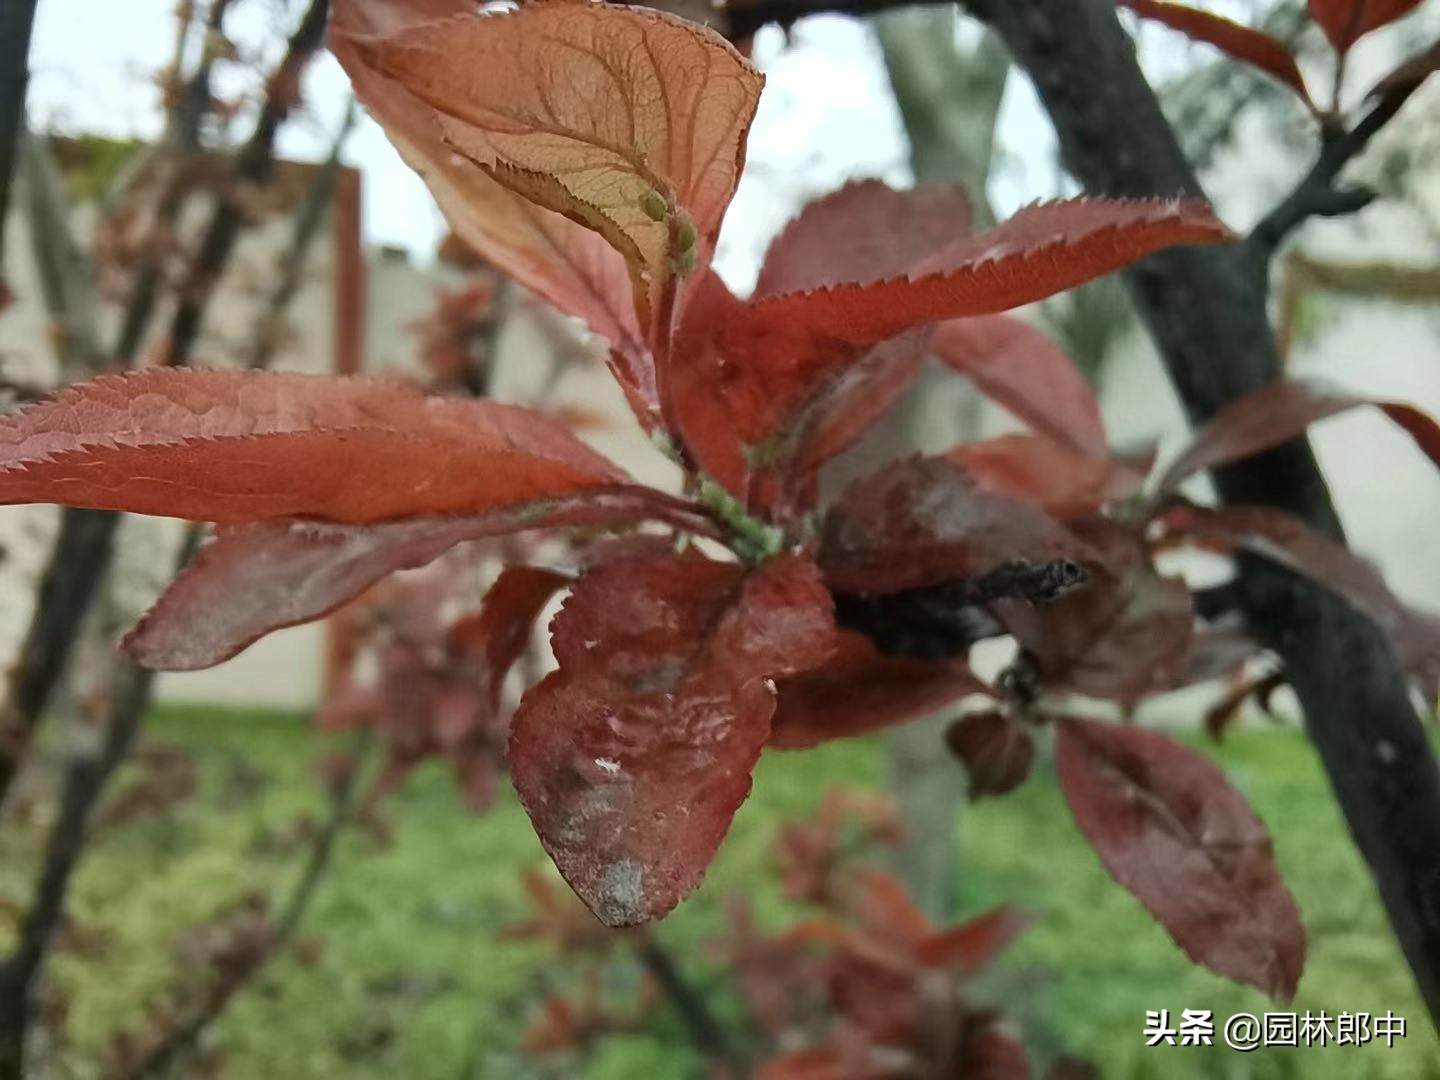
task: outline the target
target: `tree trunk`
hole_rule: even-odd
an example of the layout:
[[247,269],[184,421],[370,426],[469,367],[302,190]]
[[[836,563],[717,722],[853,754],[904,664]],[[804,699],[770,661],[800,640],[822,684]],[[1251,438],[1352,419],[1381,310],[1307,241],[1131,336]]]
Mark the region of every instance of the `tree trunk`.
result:
[[[1440,770],[1389,641],[1373,623],[1327,590],[1259,559],[1243,560],[1237,596],[1256,633],[1280,655],[1353,836],[1371,868],[1398,938],[1433,1017],[1440,1017]],[[1201,194],[1201,190],[1137,63],[1132,43],[1118,23],[1111,0],[970,0],[969,7],[1002,37],[1018,65],[1029,73],[1057,130],[1067,168],[1093,193],[1123,196]],[[1127,283],[1192,421],[1201,423],[1226,403],[1280,375],[1281,365],[1266,310],[1268,265],[1259,264],[1241,247],[1170,250],[1128,270]],[[1227,503],[1273,505],[1297,515],[1333,537],[1342,535],[1338,518],[1308,442],[1302,439],[1216,473],[1217,488]]]
[[[987,32],[969,56],[955,48],[956,11],[953,7],[886,12],[874,20],[895,98],[910,141],[912,166],[917,182],[960,182],[970,191],[977,226],[994,222],[986,191],[993,153],[996,121],[1009,70],[1009,57],[997,39]],[[957,867],[956,823],[965,793],[964,773],[945,751],[943,735],[951,714],[945,713],[895,729],[886,736],[889,786],[900,806],[906,839],[895,855],[895,869],[919,905],[933,919],[944,922],[954,916]],[[942,426],[953,443],[975,435],[982,403],[974,391],[956,395],[953,375],[929,370],[886,430],[896,436],[885,449],[888,459],[904,455],[915,445],[916,437]]]

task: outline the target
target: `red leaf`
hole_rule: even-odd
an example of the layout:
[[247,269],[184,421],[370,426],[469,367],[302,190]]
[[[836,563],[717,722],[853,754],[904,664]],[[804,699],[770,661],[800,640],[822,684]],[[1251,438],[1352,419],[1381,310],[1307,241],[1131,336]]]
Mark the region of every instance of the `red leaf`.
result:
[[935,969],[959,970],[967,975],[977,973],[989,967],[1003,950],[1032,923],[1030,916],[1008,907],[1002,906],[934,934],[919,947],[919,958],[923,966]]
[[1141,474],[1110,461],[1086,456],[1042,436],[1016,434],[962,445],[946,454],[946,459],[960,466],[980,491],[1037,506],[1053,517],[1063,520],[1090,515],[1109,502],[1126,499],[1138,493],[1142,480]]
[[827,663],[808,672],[778,681],[779,698],[773,721],[770,745],[780,749],[804,749],[835,739],[857,736],[924,716],[973,693],[988,693],[988,689],[963,662],[932,663],[880,654],[869,639],[855,632],[840,630],[836,651]]
[[1218,540],[1231,547],[1239,547],[1276,562],[1340,595],[1377,624],[1392,640],[1406,669],[1426,687],[1431,698],[1440,682],[1440,617],[1413,609],[1395,596],[1378,572],[1339,543],[1319,533],[1297,518],[1282,511],[1258,507],[1232,507],[1213,510],[1187,506],[1174,508],[1163,520],[1172,534],[1191,538]]
[[806,205],[769,247],[754,293],[756,299],[844,283],[884,279],[904,274],[924,260],[971,233],[973,210],[964,189],[949,185],[926,185],[910,190],[897,190],[878,180],[855,181]]
[[1027,651],[1046,690],[1072,692],[1128,703],[1180,684],[1186,676],[1194,632],[1190,592],[1183,581],[1158,575],[1138,540],[1126,530],[1097,517],[1075,523],[1074,528],[1099,556],[1086,563],[1090,581],[1042,609],[1014,600],[997,601],[991,609]]
[[479,612],[454,624],[447,635],[452,650],[479,661],[483,690],[492,710],[499,709],[506,676],[529,644],[533,624],[552,597],[571,582],[571,576],[543,568],[523,565],[505,567],[489,589]]
[[640,520],[657,512],[657,494],[640,489],[605,496],[587,495],[474,517],[417,519],[367,526],[349,526],[282,520],[219,529],[127,637],[122,648],[141,666],[163,670],[193,670],[219,664],[272,630],[319,619],[396,570],[424,565],[462,542],[542,527],[613,524]]
[[936,328],[931,344],[935,356],[954,370],[970,378],[985,395],[1001,405],[1035,431],[1082,454],[1099,459],[1108,459],[1108,444],[1098,400],[1070,358],[1042,332],[1018,318],[1000,316],[948,321]]
[[643,422],[654,424],[659,408],[653,367],[636,314],[624,258],[596,233],[511,191],[451,150],[432,118],[432,110],[400,83],[365,63],[359,42],[450,17],[472,17],[475,5],[467,0],[337,0],[331,26],[330,47],[350,77],[358,98],[381,124],[407,163],[422,175],[455,232],[485,258],[561,310],[581,319],[616,348],[617,372]]
[[942,458],[916,458],[900,461],[852,484],[827,512],[822,527],[820,559],[829,586],[837,592],[877,594],[922,587],[949,580],[978,577],[1016,558],[1039,564],[1067,557],[1083,562],[1092,553],[1075,534],[1034,506],[980,491],[960,467]]
[[559,669],[528,692],[512,723],[509,762],[517,791],[547,851],[581,899],[606,925],[633,925],[660,917],[696,887],[751,785],[750,774],[770,730],[775,694],[770,680],[822,663],[832,648],[830,600],[812,563],[784,556],[749,574],[737,565],[689,557],[611,563],[581,579],[552,625],[552,642]]
[[1268,35],[1218,15],[1179,4],[1153,0],[1117,0],[1118,4],[1142,16],[1185,34],[1193,40],[1214,46],[1234,59],[1247,63],[1269,74],[1291,88],[1308,106],[1312,103],[1294,56],[1285,45]]
[[[764,78],[717,33],[662,13],[602,4],[531,4],[512,12],[417,22],[376,36],[352,38],[358,64],[397,84],[430,109],[430,121],[446,144],[476,169],[533,202],[598,232],[626,258],[644,326],[655,307],[652,293],[675,275],[674,258],[683,252],[707,256],[742,170],[746,138]],[[675,239],[689,229],[688,245]]]
[[730,311],[711,339],[700,337],[674,352],[675,377],[714,396],[707,410],[726,416],[742,447],[741,458],[765,458],[797,410],[875,346],[911,329],[951,318],[991,314],[1038,300],[1126,265],[1161,248],[1178,243],[1211,243],[1229,240],[1230,234],[1201,203],[1170,200],[1134,201],[1082,199],[1030,207],[990,232],[955,242],[899,275],[883,280],[825,286],[814,291],[765,296]]
[[1337,53],[1345,53],[1360,37],[1399,19],[1419,5],[1420,0],[1309,0],[1309,12],[1311,17],[1322,29]]
[[623,487],[626,476],[557,423],[527,410],[492,402],[434,399],[396,384],[288,374],[155,369],[82,383],[0,421],[0,503],[48,502],[232,524],[294,515],[353,524],[429,514],[478,514],[535,501]]
[[1190,475],[1237,461],[1272,448],[1302,433],[1309,425],[1361,405],[1374,405],[1404,429],[1435,464],[1440,467],[1440,424],[1423,411],[1407,403],[1382,400],[1331,389],[1317,383],[1295,380],[1276,380],[1222,407],[1194,436],[1188,446],[1166,470],[1157,485],[1157,499],[1171,493]]
[[1156,732],[1072,718],[1057,721],[1056,763],[1060,784],[1079,827],[1112,875],[1141,901],[1195,962],[1286,1002],[1293,997],[1304,963],[1306,940],[1298,909],[1274,865],[1271,841],[1264,826],[1219,769],[1204,758]]
[[969,779],[969,794],[971,799],[1008,793],[1021,785],[1030,773],[1034,762],[1034,742],[1029,729],[1025,724],[1006,713],[992,710],[968,715],[954,722],[946,732],[946,744],[965,766]]

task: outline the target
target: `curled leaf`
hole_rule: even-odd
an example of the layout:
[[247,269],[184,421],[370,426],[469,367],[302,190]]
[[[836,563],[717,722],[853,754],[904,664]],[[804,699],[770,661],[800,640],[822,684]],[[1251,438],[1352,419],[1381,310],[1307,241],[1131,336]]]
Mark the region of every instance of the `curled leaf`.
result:
[[852,484],[829,509],[824,519],[819,559],[831,588],[839,592],[879,594],[917,588],[949,580],[980,577],[1015,559],[1037,565],[1070,558],[1083,564],[1091,553],[1081,539],[1035,506],[980,491],[960,466],[941,458],[916,458],[897,462]]
[[219,664],[269,632],[323,617],[392,572],[428,563],[459,543],[536,528],[627,523],[665,513],[654,492],[633,488],[532,504],[492,514],[467,517],[424,518],[362,526],[342,525],[284,519],[220,528],[125,639],[123,648],[139,665],[159,670],[195,670]]
[[361,46],[407,29],[457,18],[474,18],[472,2],[458,0],[336,0],[329,45],[351,79],[357,97],[380,123],[406,162],[422,176],[458,236],[481,255],[564,312],[579,317],[614,346],[617,372],[643,422],[653,426],[659,411],[653,366],[635,311],[629,275],[623,257],[598,234],[518,195],[448,147],[429,107],[402,84],[370,64]]
[[648,313],[651,286],[673,275],[672,259],[684,249],[683,232],[711,247],[743,166],[745,141],[764,78],[718,34],[661,12],[602,4],[549,3],[528,5],[514,12],[420,22],[380,36],[354,38],[359,60],[428,106],[445,143],[474,167],[535,204],[561,214],[599,234],[625,257],[635,284],[637,306]]
[[968,715],[954,722],[946,731],[946,744],[964,765],[970,781],[969,792],[971,799],[1005,794],[1019,787],[1029,775],[1034,763],[1034,742],[1029,729],[1024,723],[1007,713],[992,710]]
[[1440,468],[1440,425],[1425,412],[1408,403],[1371,398],[1306,380],[1275,380],[1231,402],[1215,414],[1194,436],[1189,444],[1164,472],[1156,486],[1157,498],[1173,493],[1186,478],[1200,471],[1216,468],[1271,449],[1302,433],[1313,423],[1363,405],[1374,405],[1411,436],[1421,450]]
[[1155,21],[1184,34],[1196,41],[1214,46],[1231,57],[1265,72],[1289,87],[1308,105],[1312,103],[1295,57],[1284,44],[1265,33],[1235,22],[1222,16],[1185,5],[1157,0],[1117,0],[1118,4],[1145,18]]
[[1269,834],[1249,806],[1215,765],[1165,736],[1141,729],[1067,717],[1057,721],[1056,763],[1061,786],[1078,826],[1115,879],[1135,895],[1195,962],[1286,1002],[1293,997],[1305,959],[1306,939],[1298,908],[1275,867]]

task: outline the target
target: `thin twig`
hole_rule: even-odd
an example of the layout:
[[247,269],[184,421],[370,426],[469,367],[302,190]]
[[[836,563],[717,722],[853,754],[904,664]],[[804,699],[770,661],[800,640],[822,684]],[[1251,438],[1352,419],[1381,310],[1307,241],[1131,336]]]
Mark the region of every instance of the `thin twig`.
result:
[[736,1069],[739,1075],[745,1075],[745,1060],[725,1029],[711,1012],[703,995],[691,985],[671,955],[655,938],[653,934],[648,934],[637,947],[637,955],[644,967],[655,978],[685,1022],[696,1048],[707,1057]]
[[1338,188],[1336,183],[1341,172],[1396,115],[1421,83],[1399,83],[1383,92],[1366,114],[1350,129],[1323,134],[1319,155],[1306,175],[1283,200],[1254,227],[1245,242],[1246,253],[1257,272],[1268,272],[1269,262],[1287,235],[1309,218],[1342,216],[1356,212],[1373,202],[1378,193],[1366,187]]
[[240,977],[224,982],[204,997],[191,1015],[170,1029],[162,1039],[149,1049],[136,1065],[112,1080],[139,1080],[166,1075],[169,1068],[194,1046],[208,1028],[215,1023],[238,994],[255,981],[268,964],[281,954],[292,940],[310,907],[321,882],[331,865],[338,838],[354,817],[361,774],[373,743],[369,730],[357,733],[352,764],[332,789],[328,813],[313,842],[300,877],[275,922],[263,953],[255,963],[246,966]]
[[[140,351],[156,308],[162,285],[161,252],[178,221],[191,189],[187,166],[201,151],[201,125],[212,100],[211,83],[214,59],[214,42],[222,35],[224,18],[233,0],[214,0],[207,16],[200,60],[174,103],[167,121],[164,155],[170,158],[165,188],[156,204],[147,255],[135,270],[113,354],[121,364],[129,364]],[[189,21],[182,12],[182,25],[177,34],[177,71]]]
[[252,368],[263,368],[270,362],[278,341],[277,327],[299,288],[304,267],[332,203],[341,168],[340,153],[357,117],[353,97],[347,105],[342,123],[325,161],[319,166],[296,211],[290,245],[277,262],[279,270],[274,287],[267,296],[265,309],[257,320],[245,364]]
[[228,190],[223,191],[180,290],[179,302],[170,329],[166,363],[173,365],[187,364],[199,333],[208,302],[246,221],[236,195],[236,189],[265,183],[273,172],[275,136],[296,101],[301,75],[311,56],[322,46],[328,13],[329,0],[312,0],[290,40],[283,60],[269,79],[267,94],[253,133],[234,156]]
[[[111,714],[97,752],[77,756],[68,767],[62,786],[59,815],[47,840],[40,877],[22,923],[16,947],[0,966],[0,1080],[23,1080],[26,1037],[34,1014],[41,972],[55,935],[62,923],[70,879],[86,848],[94,812],[111,776],[128,756],[138,734],[149,701],[155,672],[128,665],[121,668],[111,701]],[[184,566],[199,545],[199,527],[189,528],[176,561],[177,569]]]

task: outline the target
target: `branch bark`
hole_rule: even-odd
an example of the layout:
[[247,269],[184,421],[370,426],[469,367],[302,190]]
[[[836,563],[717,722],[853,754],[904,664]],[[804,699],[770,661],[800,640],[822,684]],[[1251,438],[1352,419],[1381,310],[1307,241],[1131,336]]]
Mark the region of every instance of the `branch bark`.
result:
[[[0,713],[0,803],[8,793],[70,653],[70,645],[110,561],[119,516],[108,512],[66,509],[62,515],[60,533],[44,573],[36,607]],[[266,100],[251,137],[236,153],[231,173],[236,184],[262,183],[271,174],[276,134],[293,105],[304,66],[323,41],[329,0],[312,0],[269,82]],[[173,366],[188,362],[217,278],[225,267],[243,225],[243,215],[233,197],[222,197],[212,216],[194,260],[170,327],[168,359]],[[157,295],[143,292],[132,294],[113,359],[124,368],[136,360]]]
[[[1440,770],[1389,641],[1376,626],[1334,595],[1263,560],[1247,559],[1241,566],[1239,601],[1252,626],[1280,656],[1353,837],[1371,869],[1398,939],[1433,1018],[1440,1018]],[[1093,193],[1114,195],[1203,194],[1143,75],[1109,0],[970,0],[969,7],[1003,38],[1017,63],[1030,74],[1059,135],[1066,166]],[[1266,284],[1245,248],[1173,249],[1129,270],[1125,278],[1192,421],[1203,421],[1232,399],[1278,376],[1282,367],[1266,312]],[[1339,520],[1308,442],[1300,440],[1216,473],[1217,488],[1227,503],[1271,505],[1296,514],[1331,536],[1342,536]]]
[[[957,11],[950,6],[882,12],[874,21],[891,86],[909,139],[912,169],[917,182],[960,183],[968,190],[977,226],[994,223],[986,191],[993,158],[996,123],[1010,68],[1009,55],[995,36],[987,32],[968,54],[956,46]],[[951,717],[944,712],[886,733],[888,785],[899,804],[906,840],[893,851],[894,868],[922,909],[937,923],[949,922],[955,912],[958,863],[956,825],[965,797],[964,777],[947,755],[935,753]],[[883,428],[887,439],[870,443],[872,451],[891,457],[906,454],[915,444],[916,432],[940,425],[957,442],[974,436],[980,420],[981,398],[971,387],[959,394],[956,382],[938,371],[926,371],[921,385]],[[940,630],[932,624],[926,630],[953,639],[975,608],[956,608]],[[911,625],[900,617],[889,625]]]
[[3,266],[5,228],[18,143],[24,126],[25,100],[29,77],[28,54],[37,0],[10,0],[0,10],[0,266]]

